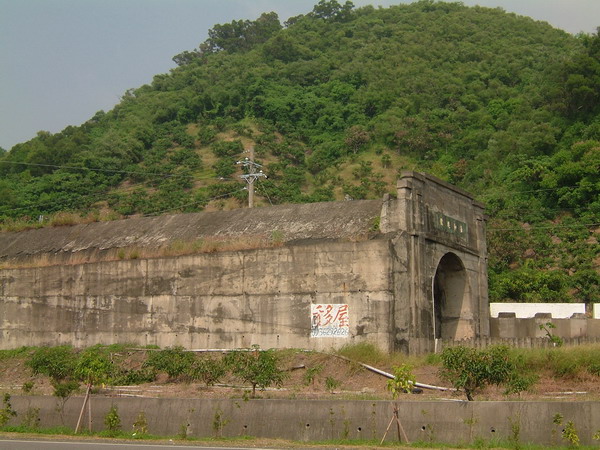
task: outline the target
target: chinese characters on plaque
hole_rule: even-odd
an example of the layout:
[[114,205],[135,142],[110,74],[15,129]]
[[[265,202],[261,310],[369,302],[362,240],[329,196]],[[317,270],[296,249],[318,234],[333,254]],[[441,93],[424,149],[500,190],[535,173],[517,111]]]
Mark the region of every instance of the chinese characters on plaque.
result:
[[311,337],[349,337],[349,327],[348,304],[311,304]]

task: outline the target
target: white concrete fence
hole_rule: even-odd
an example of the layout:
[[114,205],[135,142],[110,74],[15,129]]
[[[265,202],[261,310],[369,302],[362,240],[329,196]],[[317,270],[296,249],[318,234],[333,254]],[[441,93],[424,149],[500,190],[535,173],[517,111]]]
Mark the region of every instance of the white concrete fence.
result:
[[[555,319],[564,318],[571,318],[575,314],[586,314],[585,303],[490,303],[490,317],[497,318],[500,313],[515,313],[516,318],[534,318],[537,313],[551,314],[551,317]],[[594,304],[593,311],[593,318],[596,319],[600,318],[600,304]]]

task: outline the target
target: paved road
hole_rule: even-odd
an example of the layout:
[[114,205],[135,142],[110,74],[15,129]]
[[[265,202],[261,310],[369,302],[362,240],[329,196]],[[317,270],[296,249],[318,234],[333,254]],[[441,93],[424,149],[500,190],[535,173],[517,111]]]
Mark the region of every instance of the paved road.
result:
[[[71,440],[67,441],[49,440],[32,440],[18,439],[12,440],[4,439],[0,439],[0,450],[99,450],[149,450],[170,449],[187,450],[185,449],[202,450],[247,450],[247,448],[227,447],[212,447],[197,445],[179,445],[172,443],[167,444],[153,443],[130,443],[96,442]],[[254,449],[257,450],[269,450],[267,449]]]

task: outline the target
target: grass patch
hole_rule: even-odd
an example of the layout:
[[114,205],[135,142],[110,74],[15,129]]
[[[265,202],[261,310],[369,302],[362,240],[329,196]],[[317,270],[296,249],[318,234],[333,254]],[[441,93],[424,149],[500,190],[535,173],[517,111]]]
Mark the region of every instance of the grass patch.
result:
[[511,353],[516,359],[520,360],[522,365],[531,371],[540,372],[549,370],[556,379],[576,379],[584,376],[587,374],[593,376],[600,376],[600,346],[591,344],[587,345],[538,349],[512,349]]
[[378,367],[390,367],[398,366],[402,364],[407,364],[414,368],[432,364],[437,365],[441,364],[441,360],[439,356],[434,354],[409,356],[401,352],[387,353],[383,352],[371,343],[363,342],[356,344],[349,344],[336,351],[335,354],[349,359],[353,361]]
[[345,345],[340,349],[335,352],[339,355],[352,360],[371,365],[379,364],[388,359],[384,353],[371,343],[365,342]]
[[[105,439],[118,439],[128,441],[168,441],[175,445],[188,442],[201,443],[231,443],[244,447],[249,446],[254,447],[258,445],[262,447],[285,448],[296,448],[309,446],[329,448],[336,447],[367,448],[431,448],[438,449],[442,448],[449,449],[515,449],[515,443],[493,439],[488,441],[480,439],[471,444],[450,444],[439,442],[414,441],[410,444],[400,443],[395,440],[389,440],[380,445],[380,439],[337,439],[313,441],[298,441],[268,438],[258,438],[253,436],[223,437],[190,437],[183,439],[176,436],[164,436],[148,434],[135,435],[131,432],[122,431],[118,432],[82,432],[77,434],[72,430],[66,427],[36,428],[21,426],[7,426],[0,428],[0,432],[22,434],[64,436],[95,437]],[[565,450],[573,448],[565,445],[554,446],[520,443],[518,448],[522,450]],[[584,450],[597,449],[597,446],[580,445],[576,448]]]
[[0,350],[0,361],[27,356],[35,347],[31,347],[23,346],[16,349],[6,350]]
[[45,428],[34,427],[23,425],[15,425],[13,426],[5,426],[0,429],[0,431],[4,432],[13,433],[21,433],[47,435],[65,435],[70,436],[75,434],[74,430],[64,426],[51,427]]

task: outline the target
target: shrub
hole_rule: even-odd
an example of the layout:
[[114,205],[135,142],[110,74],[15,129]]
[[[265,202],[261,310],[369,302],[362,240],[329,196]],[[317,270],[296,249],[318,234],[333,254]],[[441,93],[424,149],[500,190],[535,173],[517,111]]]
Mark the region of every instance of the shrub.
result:
[[387,388],[392,394],[393,398],[397,398],[400,393],[410,393],[416,381],[415,377],[412,373],[412,367],[403,363],[402,365],[393,368],[394,378],[389,380],[388,379]]
[[286,374],[277,367],[278,360],[277,356],[273,350],[260,351],[258,346],[253,346],[252,351],[234,351],[227,354],[225,358],[225,363],[231,370],[233,375],[252,386],[252,397],[255,397],[256,386],[264,388],[274,384],[281,385]]
[[118,432],[121,428],[121,420],[118,412],[118,408],[114,405],[112,405],[109,411],[104,418],[104,423],[106,428],[109,432],[114,433]]
[[219,141],[212,144],[212,150],[215,155],[220,158],[228,158],[237,157],[243,150],[243,146],[242,141],[236,140],[234,141]]
[[309,385],[310,384],[314,385],[314,382],[317,375],[323,370],[323,366],[320,364],[310,368],[307,368],[304,378],[305,385]]
[[40,414],[39,416],[40,408],[38,407],[28,407],[23,417],[22,421],[22,425],[30,429],[38,429],[40,422]]
[[575,426],[572,421],[568,421],[565,425],[564,431],[563,429],[562,434],[562,438],[568,442],[571,447],[575,447],[579,446],[580,440]]
[[133,436],[140,437],[148,433],[148,425],[146,416],[144,411],[140,411],[136,419],[133,424],[133,429],[134,431]]
[[187,371],[186,374],[191,380],[200,380],[205,383],[207,387],[215,384],[226,374],[227,370],[225,364],[221,360],[209,357],[204,357],[200,358],[196,358]]
[[33,388],[34,388],[35,382],[30,380],[31,381],[24,382],[22,386],[22,389],[24,393],[28,394],[32,392]]
[[25,364],[30,367],[34,375],[44,374],[55,380],[62,380],[73,375],[76,363],[76,357],[71,346],[59,346],[55,347],[39,347]]
[[3,407],[0,411],[0,427],[3,427],[12,417],[16,417],[17,415],[16,411],[13,410],[10,401],[11,397],[9,393],[5,393],[3,399]]
[[332,377],[327,377],[325,380],[325,386],[327,390],[327,391],[332,392],[341,385],[340,381],[335,379]]
[[[463,391],[469,401],[474,400],[473,396],[487,385],[497,385],[509,383],[511,379],[517,379],[517,369],[509,354],[509,349],[505,346],[496,346],[483,350],[460,346],[445,348],[441,354],[442,364],[439,376],[449,382],[456,388]],[[512,386],[513,390],[519,388],[519,384],[515,382]]]
[[208,126],[204,126],[199,129],[198,134],[198,138],[200,139],[201,145],[205,145],[209,144],[214,141],[215,137],[216,137],[216,133],[214,129]]
[[95,345],[86,349],[80,354],[76,364],[74,372],[78,379],[90,385],[96,385],[100,383],[106,383],[111,380],[115,371],[109,348],[99,345]]
[[196,356],[191,352],[185,351],[183,347],[177,346],[154,352],[150,352],[144,366],[153,368],[157,371],[166,373],[170,378],[174,379],[190,372]]

